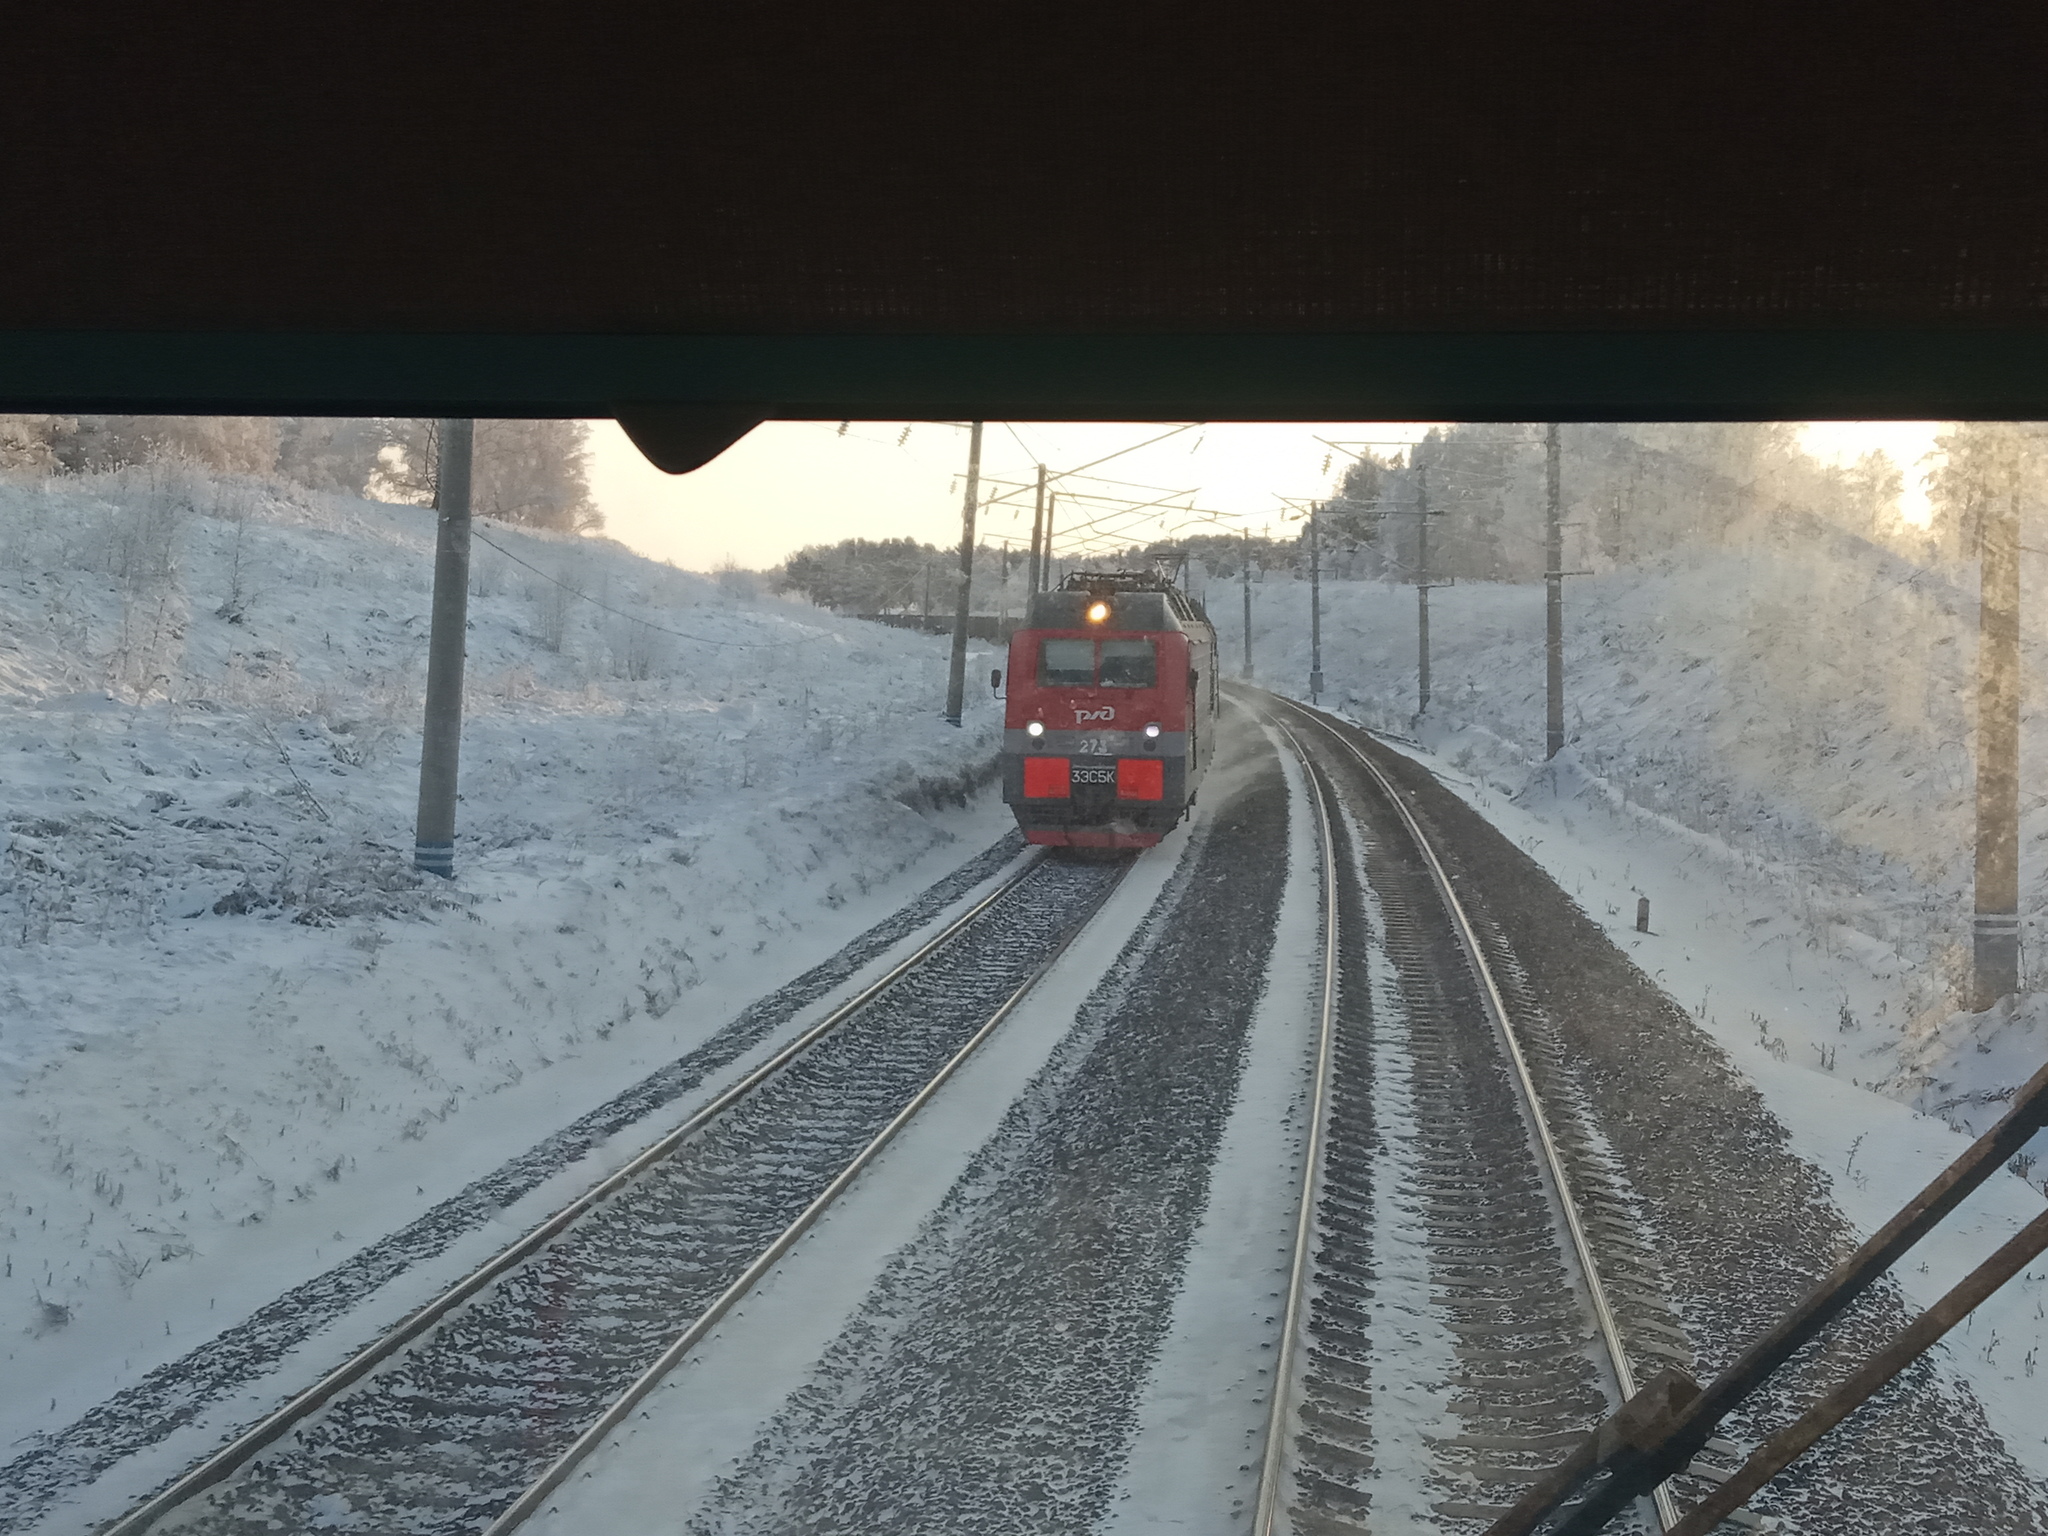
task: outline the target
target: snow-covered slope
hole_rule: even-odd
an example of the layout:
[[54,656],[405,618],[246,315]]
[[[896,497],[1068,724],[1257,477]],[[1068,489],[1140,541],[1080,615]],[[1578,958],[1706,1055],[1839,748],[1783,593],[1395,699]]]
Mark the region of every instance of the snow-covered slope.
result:
[[0,485],[0,1167],[0,1359],[79,1351],[85,1334],[136,1326],[190,1343],[213,1301],[174,1277],[256,1255],[255,1300],[411,1215],[392,1200],[443,1193],[586,1109],[847,938],[911,867],[973,852],[1000,822],[1000,809],[937,813],[986,780],[998,717],[978,699],[963,731],[941,723],[942,643],[744,594],[601,543],[480,526],[473,571],[457,881],[418,878],[409,865],[434,515],[152,467],[113,477]]
[[[1696,550],[1566,583],[1567,748],[1557,764],[1544,765],[1544,594],[1540,585],[1461,584],[1432,591],[1432,701],[1426,717],[1416,719],[1416,596],[1412,586],[1340,581],[1323,583],[1323,701],[1379,728],[1416,735],[1438,755],[1513,796],[1534,788],[1667,823],[1718,873],[1795,907],[1797,931],[1755,931],[1755,961],[1790,942],[1844,955],[1886,984],[1883,1017],[1858,1020],[1889,1048],[1856,1072],[1906,1101],[1980,1127],[1999,1112],[1999,1096],[2048,1058],[2047,866],[2033,853],[2048,837],[2048,798],[2023,794],[2023,896],[2029,997],[1981,1018],[1956,1011],[1968,968],[1973,792],[1970,752],[1976,606],[1967,573],[1922,570],[1866,543],[1812,526],[1776,525],[1739,547]],[[1274,578],[1254,585],[1254,663],[1258,682],[1305,697],[1309,665],[1308,583]],[[1216,582],[1208,599],[1233,674],[1243,657],[1240,591]],[[2048,757],[2048,730],[2030,708],[2024,726],[2023,784]],[[2030,618],[2026,635],[2031,690],[2048,680],[2041,622]]]

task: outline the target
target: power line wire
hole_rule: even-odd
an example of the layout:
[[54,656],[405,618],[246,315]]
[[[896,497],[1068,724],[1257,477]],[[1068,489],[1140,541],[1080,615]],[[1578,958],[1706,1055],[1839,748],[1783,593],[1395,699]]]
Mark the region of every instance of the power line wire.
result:
[[[1088,462],[1073,469],[1049,473],[1047,480],[1048,487],[1060,480],[1080,476],[1082,472],[1157,443],[1202,425],[1202,423],[1185,423],[1155,437]],[[1030,484],[1035,488],[1035,480]],[[994,498],[999,501],[1006,498]]]
[[788,641],[739,642],[713,639],[668,628],[606,604],[514,554],[472,527],[472,536],[508,559],[597,608],[652,630],[701,644],[725,648],[754,649],[786,648],[815,642],[831,636],[832,631],[821,630],[814,634]]

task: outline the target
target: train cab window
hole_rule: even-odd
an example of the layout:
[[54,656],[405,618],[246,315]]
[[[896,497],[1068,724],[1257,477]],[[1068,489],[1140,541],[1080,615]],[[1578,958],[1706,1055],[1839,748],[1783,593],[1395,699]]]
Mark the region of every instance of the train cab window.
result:
[[1148,639],[1117,639],[1100,641],[1100,682],[1103,687],[1150,688],[1157,685],[1156,643]]
[[1048,639],[1042,642],[1039,680],[1040,686],[1063,687],[1091,687],[1095,680],[1095,642],[1087,639]]

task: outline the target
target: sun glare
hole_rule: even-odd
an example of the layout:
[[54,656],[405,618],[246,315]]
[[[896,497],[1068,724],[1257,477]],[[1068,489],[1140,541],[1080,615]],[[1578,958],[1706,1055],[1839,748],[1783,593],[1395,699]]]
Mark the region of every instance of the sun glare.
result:
[[1800,424],[1799,441],[1805,453],[1824,462],[1846,466],[1872,451],[1883,451],[1900,473],[1904,483],[1898,501],[1900,519],[1913,527],[1926,528],[1934,516],[1925,483],[1938,455],[1934,440],[1947,424],[1933,421],[1813,421]]

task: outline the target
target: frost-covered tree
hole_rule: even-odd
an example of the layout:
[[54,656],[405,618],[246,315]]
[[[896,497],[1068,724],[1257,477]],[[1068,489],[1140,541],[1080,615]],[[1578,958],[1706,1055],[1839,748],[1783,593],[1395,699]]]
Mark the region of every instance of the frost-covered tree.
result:
[[85,415],[74,418],[72,428],[53,443],[55,458],[63,469],[74,472],[108,471],[134,463],[181,462],[222,474],[269,475],[276,469],[279,443],[278,418],[242,416],[133,416]]
[[879,540],[849,539],[830,545],[809,545],[790,555],[772,579],[777,590],[797,592],[820,606],[842,612],[863,613],[903,612],[921,607],[928,581],[934,612],[952,611],[957,589],[957,554],[907,538]]
[[378,469],[379,454],[388,439],[383,423],[372,418],[292,417],[278,419],[277,474],[308,489],[361,497]]
[[[472,475],[472,511],[478,516],[563,532],[595,532],[604,521],[589,492],[588,424],[574,420],[478,420],[475,424]],[[430,505],[435,496],[438,423],[430,419],[392,419],[382,424],[382,440],[369,481],[370,493],[379,499]]]
[[374,467],[366,484],[368,496],[374,500],[417,505],[431,505],[435,499],[438,452],[438,421],[431,418],[392,418],[378,421],[379,444]]
[[[1761,536],[1792,521],[1899,548],[1914,542],[1898,522],[1899,471],[1881,453],[1846,468],[1824,465],[1802,452],[1791,423],[1587,423],[1561,427],[1560,509],[1569,562],[1599,566],[1631,562],[1682,547],[1713,547]],[[1426,473],[1429,526],[1428,574],[1433,578],[1530,581],[1541,575],[1547,495],[1541,425],[1481,423],[1438,428],[1410,450],[1405,463],[1388,462],[1371,473],[1377,488],[1377,550],[1389,574],[1411,580],[1418,567],[1417,529]],[[1326,554],[1340,517],[1341,492],[1324,506]]]
[[1334,495],[1317,508],[1325,540],[1344,545],[1369,546],[1376,542],[1394,484],[1395,458],[1375,456],[1369,452],[1346,468]]
[[565,532],[593,531],[602,527],[603,518],[590,496],[588,426],[577,420],[540,419],[536,420],[480,420],[476,424],[472,506],[477,513],[501,520]]
[[55,472],[60,466],[58,451],[62,442],[77,430],[76,418],[43,414],[39,415],[0,415],[0,470],[44,474]]
[[1958,422],[1935,440],[1940,462],[1927,481],[1934,517],[1929,532],[1942,560],[1972,559],[1977,553],[1980,524],[1986,502],[1993,497],[2019,496],[2023,528],[2030,529],[2039,520],[2048,480],[2048,426],[2036,423],[1998,422]]
[[1413,580],[1425,569],[1418,534],[1426,498],[1428,521],[1427,575],[1432,579],[1516,580],[1540,574],[1543,458],[1538,430],[1524,424],[1480,423],[1433,430],[1410,450],[1405,465],[1383,464],[1371,476],[1377,491],[1372,527],[1381,560],[1396,579]]
[[1829,487],[1834,492],[1823,511],[1845,529],[1876,542],[1889,542],[1897,535],[1899,499],[1904,488],[1904,475],[1884,451],[1876,450],[1860,455],[1853,465],[1825,471]]
[[1795,460],[1803,462],[1789,425],[1780,423],[1652,423],[1648,424],[1591,424],[1563,429],[1562,497],[1567,521],[1580,524],[1592,534],[1594,546],[1610,561],[1627,562],[1677,547],[1724,544],[1738,526],[1784,498],[1778,481]]

